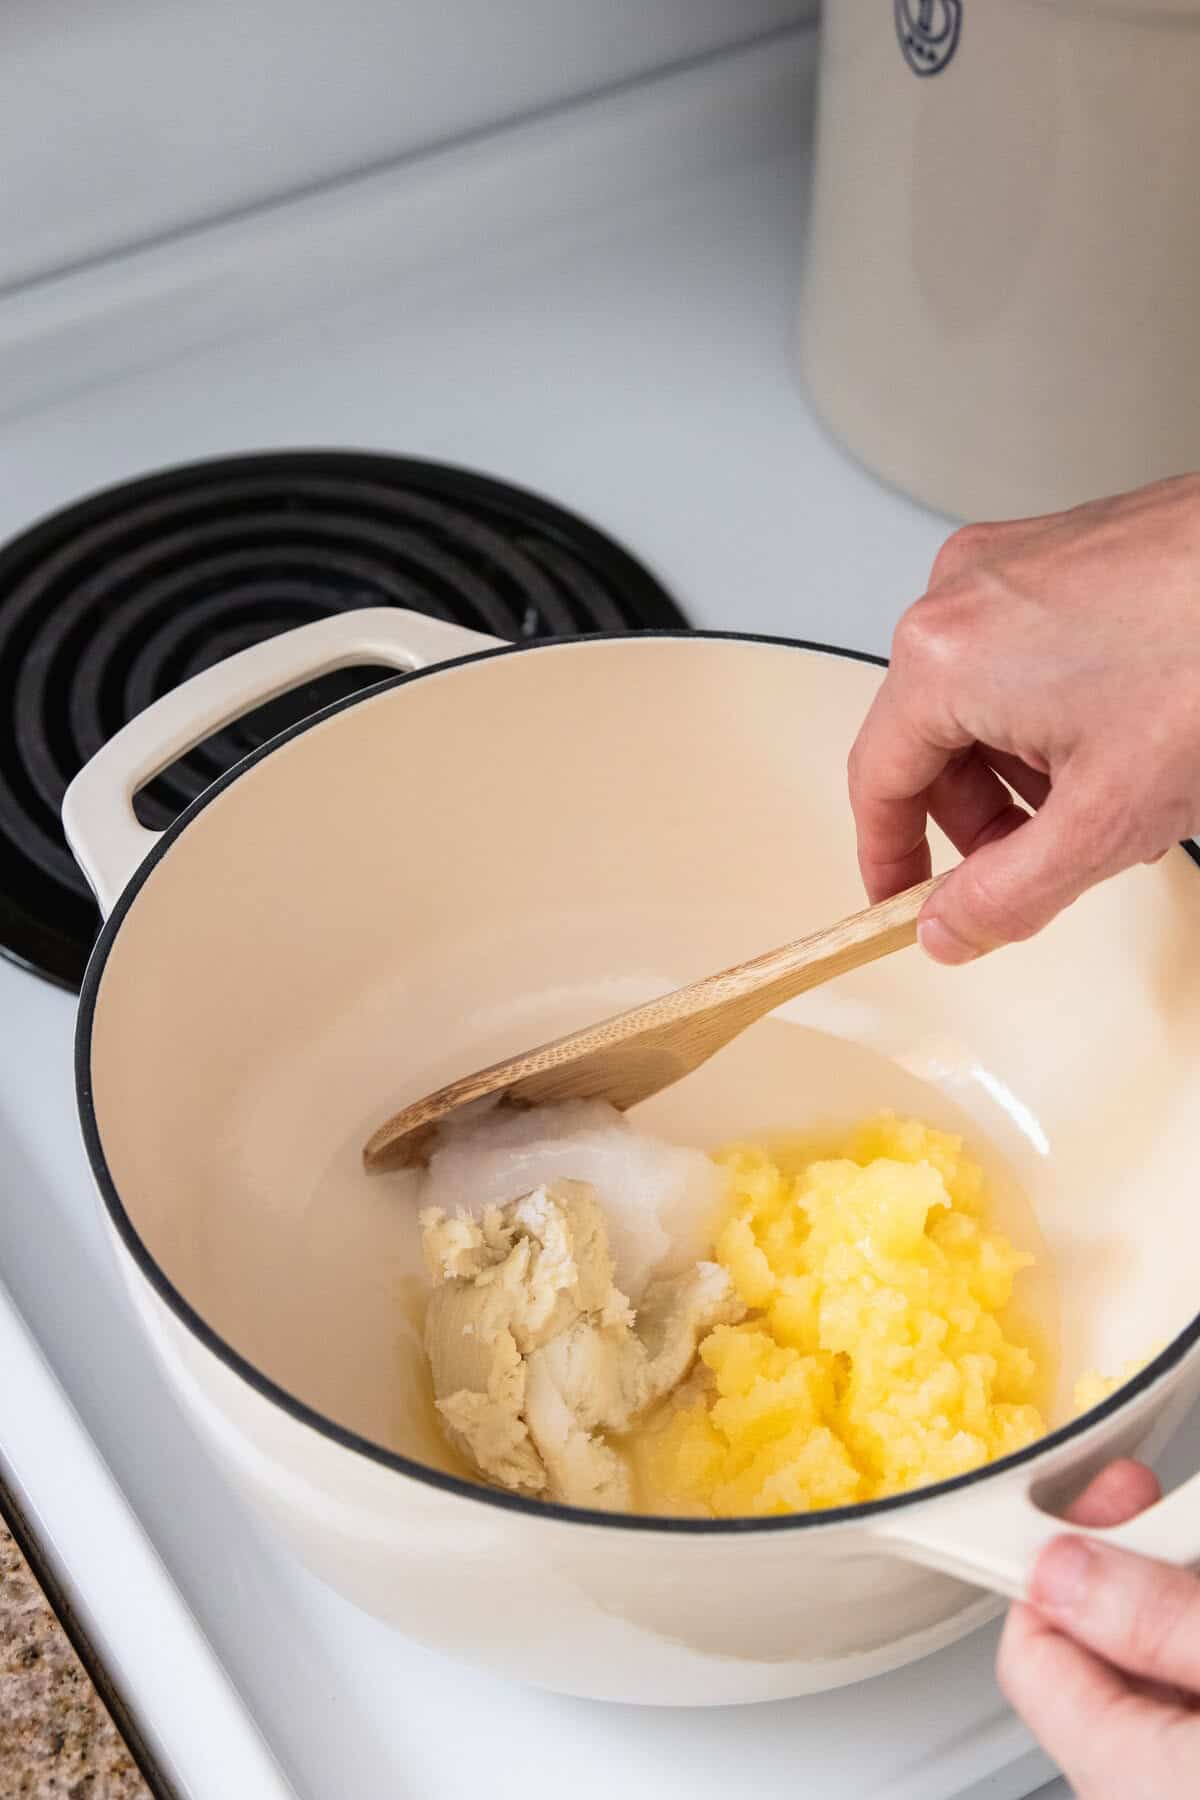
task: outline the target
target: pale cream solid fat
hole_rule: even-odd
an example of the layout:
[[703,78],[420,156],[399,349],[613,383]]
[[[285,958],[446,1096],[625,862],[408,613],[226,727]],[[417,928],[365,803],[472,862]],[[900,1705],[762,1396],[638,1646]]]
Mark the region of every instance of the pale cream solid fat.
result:
[[724,1191],[724,1178],[702,1151],[667,1143],[633,1127],[620,1112],[603,1102],[572,1102],[521,1111],[494,1108],[444,1124],[419,1192],[419,1204],[480,1219],[483,1211],[566,1178],[590,1183],[603,1209],[618,1286],[637,1305],[654,1275],[681,1272],[710,1252]]
[[425,1335],[438,1410],[451,1441],[483,1476],[517,1492],[580,1506],[624,1510],[632,1505],[630,1469],[623,1455],[603,1435],[624,1433],[688,1374],[700,1339],[717,1324],[736,1321],[743,1313],[726,1271],[709,1261],[649,1282],[636,1316],[624,1292],[615,1285],[605,1217],[591,1184],[562,1179],[501,1205],[486,1204],[480,1218],[452,1217],[436,1206],[421,1213],[424,1248],[434,1288],[427,1309]]

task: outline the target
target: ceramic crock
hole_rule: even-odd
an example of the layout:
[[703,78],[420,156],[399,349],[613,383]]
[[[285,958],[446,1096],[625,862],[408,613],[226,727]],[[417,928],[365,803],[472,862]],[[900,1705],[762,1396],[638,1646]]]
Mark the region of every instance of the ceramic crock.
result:
[[801,315],[801,356],[805,385],[836,434],[872,471],[949,516],[987,519],[1042,513],[1200,467],[1200,213],[1194,197],[1200,157],[1200,0],[828,0],[823,8],[814,201]]
[[[104,1216],[135,1310],[184,1408],[232,1481],[312,1569],[345,1595],[430,1646],[550,1688],[614,1700],[702,1705],[796,1695],[873,1675],[949,1642],[1021,1589],[1037,1548],[1057,1527],[1044,1509],[1111,1457],[1159,1442],[1200,1389],[1200,1213],[1194,1203],[1194,1127],[1200,1112],[1200,873],[1183,850],[1095,891],[1039,939],[961,971],[936,970],[914,949],[857,972],[772,1017],[643,1111],[648,1127],[694,1144],[889,1104],[968,1132],[989,1166],[1002,1219],[1039,1257],[1026,1294],[1062,1370],[1050,1436],[1004,1463],[904,1498],[809,1516],[726,1522],[588,1514],[522,1500],[473,1483],[439,1437],[418,1340],[423,1288],[409,1176],[366,1176],[360,1144],[391,1109],[456,1073],[786,940],[860,905],[843,771],[847,751],[881,674],[872,661],[812,646],[736,637],[656,634],[503,647],[402,611],[371,610],[312,625],[223,661],[137,717],[78,775],[64,806],[68,836],[108,916],[85,981],[76,1043],[79,1112]],[[230,719],[314,674],[358,662],[407,671],[284,734],[213,786],[162,838],[137,824],[130,799],[153,774]],[[1179,1561],[1200,1553],[1200,1497],[1193,1483],[1113,1535]],[[1072,1377],[1152,1355],[1146,1369],[1090,1415],[1070,1418]]]

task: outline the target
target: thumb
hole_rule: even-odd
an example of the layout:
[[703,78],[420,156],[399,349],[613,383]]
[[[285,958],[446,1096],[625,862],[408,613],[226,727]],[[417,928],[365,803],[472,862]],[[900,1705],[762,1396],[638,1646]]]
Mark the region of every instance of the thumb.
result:
[[936,961],[949,964],[964,963],[1002,945],[1032,937],[1092,884],[1121,866],[1120,856],[1107,854],[1114,841],[1110,822],[1100,828],[1096,812],[1072,796],[1068,787],[1054,786],[1042,809],[1012,831],[970,853],[936,890],[921,914],[917,933],[922,948]]
[[1040,1555],[1032,1576],[1030,1598],[1040,1613],[1116,1668],[1160,1684],[1181,1687],[1194,1696],[1200,1684],[1200,1582],[1190,1571],[1129,1553],[1082,1537],[1064,1537],[1054,1540]]

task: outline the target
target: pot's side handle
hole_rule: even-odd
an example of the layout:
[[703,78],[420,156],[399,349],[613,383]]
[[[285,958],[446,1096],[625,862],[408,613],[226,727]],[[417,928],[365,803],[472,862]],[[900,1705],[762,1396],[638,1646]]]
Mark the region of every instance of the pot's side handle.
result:
[[1117,1527],[1085,1530],[1043,1510],[1034,1500],[1028,1482],[1019,1478],[986,1479],[948,1498],[898,1510],[871,1527],[871,1537],[890,1552],[1016,1600],[1025,1597],[1033,1567],[1042,1548],[1061,1534],[1081,1536],[1185,1568],[1200,1565],[1200,1475],[1196,1475],[1137,1517]]
[[280,634],[217,663],[151,704],[117,733],[80,771],[65,793],[62,811],[65,834],[105,916],[160,835],[139,824],[132,807],[133,796],[154,776],[227,723],[309,679],[328,672],[365,663],[381,663],[405,672],[496,646],[499,641],[423,615],[392,608],[370,608],[342,614]]

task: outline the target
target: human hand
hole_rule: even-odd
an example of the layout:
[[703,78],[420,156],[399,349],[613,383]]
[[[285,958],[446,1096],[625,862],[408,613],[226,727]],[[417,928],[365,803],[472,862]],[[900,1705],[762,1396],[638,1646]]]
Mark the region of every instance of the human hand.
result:
[[1151,861],[1200,828],[1200,476],[1187,476],[1042,519],[967,527],[950,537],[935,562],[928,591],[901,619],[894,638],[892,664],[851,753],[849,772],[862,875],[874,902],[928,877],[927,818],[932,817],[965,858],[926,905],[919,927],[920,942],[937,961],[960,962],[1007,942],[1032,936],[1089,886],[1137,862]]
[[[996,1672],[1005,1695],[1062,1770],[1078,1800],[1193,1800],[1200,1792],[1200,1580],[1189,1572],[1086,1540],[1062,1536],[1042,1551],[1031,1582],[1031,1604],[1011,1607],[1000,1645]],[[1160,1497],[1154,1474],[1136,1462],[1122,1460],[1100,1474],[1067,1515],[1075,1522],[1094,1527],[1113,1526],[1135,1515]]]

